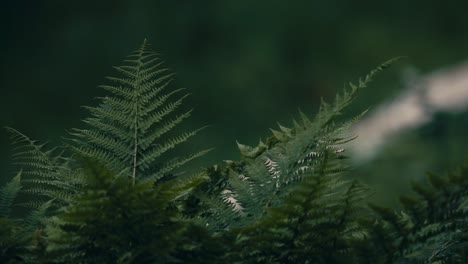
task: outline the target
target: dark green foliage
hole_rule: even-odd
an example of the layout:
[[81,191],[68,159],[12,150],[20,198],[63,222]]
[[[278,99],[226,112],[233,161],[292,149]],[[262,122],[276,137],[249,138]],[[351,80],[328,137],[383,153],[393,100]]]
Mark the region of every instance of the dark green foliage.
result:
[[[173,136],[169,134],[179,124],[190,116],[191,110],[175,116],[186,95],[172,98],[183,90],[168,90],[173,76],[144,40],[144,44],[124,61],[125,65],[115,68],[120,77],[109,77],[111,85],[101,86],[111,94],[102,98],[98,107],[88,107],[92,117],[85,119],[86,129],[73,129],[65,149],[47,149],[16,130],[8,128],[17,146],[16,162],[24,169],[0,190],[0,240],[2,263],[317,263],[467,263],[468,167],[446,177],[429,176],[430,185],[415,184],[414,189],[420,198],[401,198],[404,210],[398,213],[376,205],[366,206],[370,192],[367,186],[348,179],[349,170],[342,145],[354,138],[347,131],[365,112],[350,120],[340,120],[341,116],[360,90],[368,86],[375,74],[392,64],[394,59],[381,65],[356,84],[351,84],[330,103],[323,101],[315,118],[310,119],[300,111],[300,119],[288,127],[280,125],[269,138],[252,147],[238,143],[241,156],[239,161],[229,161],[207,168],[199,174],[179,174],[175,170],[207,151],[171,158],[170,151],[196,134],[198,130]],[[21,219],[11,216],[13,200],[36,207]],[[27,194],[17,200],[19,191]]]
[[314,170],[304,175],[302,181],[294,185],[282,201],[281,205],[269,209],[267,215],[252,225],[239,229],[236,239],[235,252],[232,256],[237,261],[246,261],[250,263],[347,263],[351,260],[353,242],[362,237],[356,219],[362,212],[362,206],[358,202],[364,198],[368,189],[355,182],[344,181],[341,177],[341,166],[334,156],[333,151],[324,151],[324,156]]
[[7,261],[10,263],[14,263],[15,261],[20,260],[20,256],[24,250],[24,245],[19,236],[21,229],[17,222],[9,218],[13,202],[16,197],[19,190],[21,189],[20,178],[21,173],[18,173],[15,177],[4,186],[0,188],[0,260]]
[[[216,230],[228,229],[232,227],[255,223],[260,217],[264,216],[269,207],[284,203],[284,195],[290,195],[291,189],[294,183],[301,182],[311,174],[316,174],[317,166],[322,166],[325,153],[334,152],[337,158],[344,158],[339,154],[345,151],[338,146],[352,139],[347,134],[349,127],[360,118],[358,117],[348,122],[336,122],[342,111],[352,102],[359,90],[365,88],[376,74],[394,62],[394,60],[390,60],[374,70],[356,85],[350,83],[350,87],[341,94],[337,95],[333,103],[329,104],[323,101],[318,113],[314,120],[310,120],[305,114],[300,113],[300,122],[294,121],[294,126],[290,128],[279,125],[279,131],[272,130],[273,135],[264,142],[260,142],[255,148],[237,143],[241,154],[241,162],[228,161],[226,168],[218,167],[207,171],[214,185],[204,194],[197,193],[198,201],[204,202],[206,211],[202,213],[212,216],[208,220],[208,225]],[[339,172],[345,169],[345,165],[340,161],[335,167],[335,172]],[[333,187],[334,182],[320,187],[326,190]],[[228,202],[218,203],[217,198]],[[225,208],[231,206],[234,210],[229,211]],[[220,215],[229,215],[229,217],[217,217]],[[213,180],[214,176],[221,180]]]
[[21,255],[25,254],[25,245],[18,235],[20,233],[21,227],[11,219],[4,217],[0,217],[0,260],[3,263],[18,263],[22,260]]
[[36,250],[38,245],[33,244],[33,233],[43,227],[43,223],[47,209],[50,207],[50,202],[42,204],[39,208],[35,209],[22,219],[15,219],[11,214],[11,210],[13,207],[13,202],[17,199],[18,193],[22,187],[20,180],[21,180],[21,171],[15,177],[4,186],[0,188],[0,260],[4,263],[15,263],[25,261],[32,258],[31,253]]
[[53,203],[59,206],[69,203],[74,195],[78,193],[83,184],[82,177],[80,170],[75,169],[71,166],[72,160],[63,158],[61,154],[55,154],[57,149],[44,150],[46,144],[40,144],[15,129],[10,128],[6,128],[10,134],[16,147],[14,156],[17,165],[21,166],[23,178],[22,182],[25,187],[24,191],[32,195],[34,198],[25,203],[30,206],[37,208],[41,206],[48,201],[53,200]]
[[[20,258],[29,261],[40,261],[53,255],[61,256],[62,251],[54,249],[60,239],[80,237],[71,230],[62,230],[61,221],[66,221],[57,216],[49,217],[57,214],[56,210],[69,217],[70,226],[89,225],[85,220],[94,221],[96,230],[106,225],[112,215],[120,209],[126,215],[127,206],[133,206],[141,202],[141,208],[135,207],[133,212],[138,218],[130,217],[128,221],[117,222],[115,231],[128,225],[133,227],[127,235],[135,239],[133,232],[138,233],[152,225],[156,232],[145,232],[147,240],[142,238],[143,244],[133,241],[129,238],[116,246],[134,244],[127,251],[118,253],[118,256],[129,260],[163,255],[168,260],[177,260],[171,256],[175,243],[170,238],[184,232],[186,226],[191,232],[202,234],[205,230],[191,225],[188,220],[178,218],[179,206],[177,200],[184,198],[190,190],[201,182],[202,175],[176,176],[174,170],[207,151],[202,151],[182,157],[170,158],[161,156],[176,146],[195,135],[197,131],[186,133],[173,137],[165,136],[178,124],[190,116],[191,110],[170,118],[186,96],[171,102],[171,96],[181,91],[181,89],[165,93],[173,75],[167,73],[168,69],[159,67],[163,64],[149,48],[145,41],[141,47],[125,61],[127,65],[115,67],[123,76],[109,79],[115,82],[117,86],[102,86],[112,94],[102,99],[102,103],[98,107],[90,108],[92,116],[84,121],[89,125],[89,129],[75,129],[72,133],[72,144],[68,144],[64,150],[60,151],[56,148],[45,150],[45,144],[39,144],[21,133],[11,128],[7,128],[17,146],[15,158],[23,171],[23,190],[27,193],[21,202],[38,209],[32,211],[18,226],[25,235],[29,231],[28,243],[33,245],[25,247],[35,256],[25,253]],[[84,251],[90,263],[99,258],[99,251],[104,244],[97,245],[95,249],[88,244],[77,250],[76,254],[64,254],[64,259],[78,257],[74,260],[85,261],[79,257]],[[19,183],[19,176],[3,189],[0,201],[1,209],[6,213],[11,209],[10,204],[16,189],[13,183]],[[204,248],[184,238],[188,247],[177,248],[178,255],[194,258],[198,248]],[[104,177],[93,170],[95,161],[116,173],[104,172]],[[157,232],[173,224],[175,229],[168,229],[167,239],[160,238]],[[42,222],[47,222],[47,233],[35,228]],[[101,205],[109,209],[102,219],[99,216]],[[94,161],[84,164],[76,159],[83,156]],[[137,225],[140,219],[147,219],[147,225]],[[152,250],[152,254],[146,255],[150,248],[160,247],[160,251]],[[64,248],[69,250],[75,247],[63,243]],[[108,258],[117,257],[116,252],[110,252]],[[88,198],[90,203],[87,207],[82,204]],[[112,188],[117,194],[105,192]],[[129,204],[119,205],[119,199]],[[80,234],[84,237],[82,241],[86,241],[86,233]],[[15,229],[5,225],[10,231]],[[136,182],[137,178],[145,181]],[[104,201],[112,202],[107,205]],[[159,208],[152,203],[159,204]],[[90,219],[85,216],[96,217]],[[36,230],[33,240],[32,234]],[[118,236],[110,236],[114,239]]]
[[[190,241],[189,237],[193,232],[198,236],[206,235],[182,219],[174,202],[180,195],[199,184],[201,177],[195,177],[183,180],[177,179],[161,183],[155,189],[152,182],[143,182],[132,185],[130,178],[120,177],[101,166],[87,162],[86,169],[86,177],[87,187],[83,194],[77,196],[72,204],[63,208],[57,216],[52,218],[46,230],[48,237],[48,253],[56,262],[67,263],[77,262],[84,263],[174,263],[178,262],[177,251],[189,246]],[[202,240],[203,236],[197,239]]]
[[467,263],[468,259],[468,212],[467,208],[468,202],[468,166],[466,165],[458,170],[450,173],[445,177],[428,174],[429,184],[414,183],[413,190],[418,194],[419,198],[402,197],[401,202],[404,207],[403,211],[399,213],[374,205],[370,206],[379,216],[379,220],[374,223],[368,223],[367,227],[370,227],[368,233],[373,249],[380,257],[380,263]]
[[[393,60],[385,63],[373,71],[356,85],[350,83],[350,88],[337,96],[332,104],[323,103],[313,122],[302,112],[300,122],[294,121],[294,126],[290,128],[279,125],[280,131],[272,130],[273,136],[255,147],[238,144],[241,154],[241,162],[228,162],[227,169],[219,171],[224,179],[223,190],[214,180],[215,186],[209,190],[221,190],[220,196],[226,203],[220,205],[212,202],[206,214],[210,215],[209,224],[217,230],[230,229],[235,240],[233,250],[229,256],[231,261],[259,263],[328,263],[349,260],[352,243],[359,237],[356,219],[358,201],[366,196],[366,188],[357,183],[348,182],[342,178],[342,172],[346,170],[340,145],[352,139],[347,135],[348,129],[359,117],[347,122],[340,122],[336,119],[355,97],[359,89],[365,88],[375,74],[391,64]],[[228,218],[218,216],[226,214],[226,204],[233,208]],[[200,196],[200,201],[210,200],[206,196]],[[213,171],[207,171],[213,180]],[[213,209],[220,211],[213,213]],[[236,213],[233,218],[232,211]]]
[[0,217],[9,217],[13,202],[21,188],[20,178],[21,176],[21,172],[19,172],[13,179],[4,186],[0,188]]

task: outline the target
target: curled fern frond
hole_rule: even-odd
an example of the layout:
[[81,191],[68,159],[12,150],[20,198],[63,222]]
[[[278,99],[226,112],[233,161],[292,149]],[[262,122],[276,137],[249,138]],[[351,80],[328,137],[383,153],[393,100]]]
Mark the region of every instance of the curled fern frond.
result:
[[174,114],[188,95],[183,93],[183,89],[168,90],[174,76],[169,69],[163,66],[163,61],[149,47],[146,39],[140,48],[134,52],[125,60],[123,66],[114,67],[119,75],[115,77],[108,77],[112,84],[100,86],[111,94],[101,99],[101,103],[96,107],[87,107],[92,116],[83,121],[89,126],[85,129],[74,129],[71,134],[75,143],[72,147],[76,152],[83,156],[97,159],[105,165],[135,181],[144,179],[156,181],[188,162],[206,153],[206,151],[201,151],[185,157],[170,159],[166,158],[168,152],[197,134],[199,130],[184,133],[171,138],[166,134],[190,116],[192,109],[179,115]]

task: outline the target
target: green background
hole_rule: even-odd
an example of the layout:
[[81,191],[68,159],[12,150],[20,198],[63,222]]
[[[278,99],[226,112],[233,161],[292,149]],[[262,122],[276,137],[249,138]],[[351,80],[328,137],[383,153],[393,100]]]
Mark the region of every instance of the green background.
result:
[[[254,144],[279,122],[288,126],[299,108],[311,115],[316,112],[320,98],[330,99],[349,81],[353,81],[387,59],[401,55],[409,57],[377,78],[372,87],[364,91],[350,113],[377,106],[380,102],[394,97],[402,89],[401,72],[408,66],[414,67],[422,74],[467,60],[468,34],[467,1],[394,0],[390,1],[137,1],[2,1],[0,11],[0,49],[2,53],[0,76],[0,125],[13,127],[40,141],[49,141],[52,146],[59,144],[70,128],[83,126],[80,120],[88,114],[80,106],[97,104],[93,98],[104,93],[95,86],[105,83],[105,76],[113,74],[112,68],[147,38],[177,74],[176,86],[186,88],[193,94],[187,104],[195,108],[195,113],[185,127],[193,129],[205,125],[211,125],[197,139],[182,147],[180,151],[216,147],[211,153],[192,166],[198,168],[229,159],[237,159],[236,140],[245,144]],[[377,198],[393,205],[397,193],[406,192],[409,179],[421,179],[427,169],[440,173],[458,164],[466,158],[468,116],[467,112],[459,114],[438,114],[432,123],[406,133],[386,146],[377,158],[366,164],[356,165],[353,175],[364,179],[377,189]],[[1,132],[0,137],[1,174],[10,177],[16,169],[10,156],[12,152],[7,133]]]

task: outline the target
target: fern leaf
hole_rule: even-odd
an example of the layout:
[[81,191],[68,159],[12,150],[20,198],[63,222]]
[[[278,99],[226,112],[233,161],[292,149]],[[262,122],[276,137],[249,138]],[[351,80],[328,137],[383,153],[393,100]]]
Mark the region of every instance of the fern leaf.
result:
[[39,196],[35,204],[40,207],[40,201],[54,200],[54,204],[67,203],[71,200],[68,199],[80,191],[80,175],[79,171],[71,168],[70,164],[70,160],[64,159],[60,154],[54,155],[56,149],[44,150],[46,144],[40,144],[15,129],[6,127],[7,131],[10,132],[16,146],[16,153],[13,155],[16,163],[22,167],[22,180],[24,184],[23,191],[32,193]]
[[[335,175],[346,170],[347,166],[341,162],[344,149],[339,146],[354,138],[348,135],[349,129],[365,112],[355,118],[345,122],[337,122],[337,118],[340,114],[354,99],[359,89],[365,88],[376,74],[395,61],[390,60],[369,73],[364,79],[359,81],[357,85],[352,84],[341,93],[337,95],[333,103],[328,103],[323,100],[317,115],[312,119],[299,110],[300,122],[294,121],[292,129],[279,124],[279,130],[272,130],[273,135],[267,139],[266,143],[260,142],[258,146],[252,147],[237,143],[241,156],[241,162],[234,162],[228,166],[225,176],[228,184],[225,189],[218,192],[219,199],[225,201],[226,205],[239,214],[236,220],[231,222],[232,227],[251,224],[263,218],[267,213],[269,209],[282,203],[284,198],[290,196],[299,197],[295,187],[322,171],[327,175]],[[323,188],[327,190],[340,190],[339,186],[349,184],[334,177],[323,187],[310,185],[310,188]],[[337,200],[338,204],[353,201],[354,197],[362,197],[360,191],[352,188],[347,201]],[[224,226],[226,223],[221,223],[217,226]],[[320,168],[326,165],[326,170]],[[218,207],[221,212],[224,208]]]
[[314,120],[315,126],[321,128],[325,126],[331,122],[342,113],[345,108],[350,105],[355,98],[359,90],[366,88],[377,74],[389,67],[394,63],[403,57],[398,57],[389,60],[383,63],[379,66],[371,71],[366,75],[364,79],[359,79],[357,84],[349,83],[349,89],[344,89],[342,93],[338,93],[333,103],[329,104],[323,100],[319,111]]
[[43,225],[44,225],[47,218],[47,212],[53,205],[54,200],[50,200],[42,204],[36,209],[31,212],[30,213],[24,220],[23,223],[24,232],[29,234],[31,233],[38,228],[39,228]]
[[400,200],[404,206],[404,211],[398,213],[391,210],[376,206],[371,206],[379,217],[379,222],[370,225],[368,233],[373,247],[384,253],[385,259],[401,263],[465,263],[468,259],[467,251],[468,247],[467,225],[468,213],[464,205],[468,199],[468,167],[464,166],[458,171],[450,173],[448,177],[442,177],[431,174],[427,176],[431,185],[413,184],[413,189],[420,197],[416,198],[404,197]]
[[21,170],[15,177],[4,186],[0,188],[0,217],[8,217],[11,211],[14,199],[16,198],[19,191],[22,187],[21,182],[21,172],[22,174]]
[[87,107],[92,116],[83,121],[89,126],[85,129],[74,129],[71,134],[73,143],[71,148],[80,155],[96,159],[123,175],[132,178],[134,182],[141,179],[151,179],[156,180],[189,161],[207,152],[205,151],[199,152],[186,158],[174,158],[166,164],[160,157],[168,151],[197,134],[198,130],[172,137],[166,135],[175,127],[190,116],[191,110],[171,118],[188,95],[182,94],[183,89],[167,90],[173,79],[174,74],[164,67],[164,62],[150,49],[146,39],[141,47],[131,54],[122,66],[114,67],[119,75],[107,78],[114,84],[100,86],[111,94],[100,99],[101,103],[95,107]]

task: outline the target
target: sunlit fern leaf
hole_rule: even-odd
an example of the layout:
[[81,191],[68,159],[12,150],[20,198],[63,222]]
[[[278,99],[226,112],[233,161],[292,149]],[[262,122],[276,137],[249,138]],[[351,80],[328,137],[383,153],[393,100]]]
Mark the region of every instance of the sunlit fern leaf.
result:
[[40,144],[36,141],[32,140],[22,133],[12,128],[6,127],[7,131],[10,132],[13,142],[16,147],[13,156],[16,164],[21,167],[22,175],[23,192],[27,192],[37,196],[24,203],[24,204],[39,208],[44,203],[53,199],[55,204],[67,204],[80,189],[82,182],[82,177],[79,170],[73,169],[70,163],[73,161],[62,157],[61,153],[56,154],[56,149],[45,150],[45,144]]
[[21,170],[15,177],[3,186],[0,189],[0,217],[8,217],[11,211],[12,206],[15,199],[16,198],[19,191],[22,187],[21,182]]
[[189,161],[206,153],[206,151],[201,151],[185,157],[169,158],[167,154],[170,150],[185,142],[197,134],[199,130],[183,133],[174,137],[170,137],[166,134],[191,115],[191,110],[178,115],[174,114],[189,94],[183,94],[183,89],[168,90],[175,74],[163,66],[163,61],[149,47],[146,39],[140,48],[135,51],[125,60],[123,66],[114,67],[118,74],[116,77],[108,77],[112,84],[100,86],[109,92],[108,96],[100,98],[101,102],[97,107],[87,107],[92,116],[83,121],[89,126],[85,129],[74,129],[71,133],[75,144],[71,144],[73,149],[80,155],[96,159],[123,175],[132,178],[134,182],[141,179],[149,179],[156,181]]

